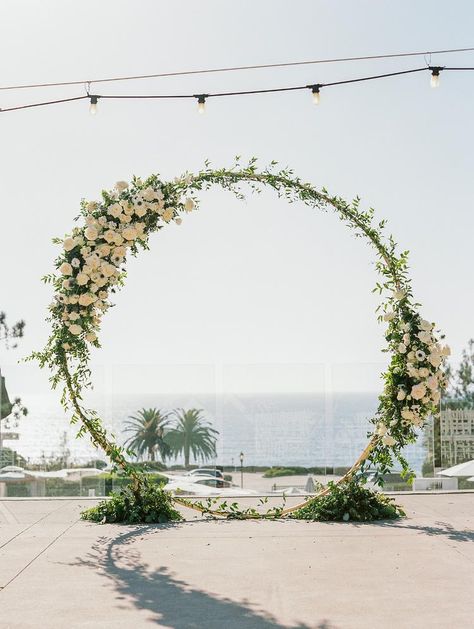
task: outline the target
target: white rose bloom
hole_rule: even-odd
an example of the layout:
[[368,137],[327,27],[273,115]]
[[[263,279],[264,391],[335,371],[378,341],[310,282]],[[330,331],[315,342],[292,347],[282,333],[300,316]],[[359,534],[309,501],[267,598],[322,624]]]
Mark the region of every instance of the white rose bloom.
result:
[[117,233],[114,240],[114,244],[119,246],[123,244],[124,243],[124,239],[121,234]]
[[59,268],[60,273],[67,276],[69,275],[72,275],[73,271],[72,265],[67,262],[63,262]]
[[429,377],[426,381],[426,386],[432,391],[433,391],[437,390],[439,385],[437,377],[434,375]]
[[429,376],[430,372],[427,368],[423,367],[418,370],[419,375],[421,378],[425,378]]
[[400,401],[404,400],[406,397],[406,392],[402,389],[400,389],[397,394],[397,400]]
[[386,321],[390,321],[394,319],[395,317],[395,313],[392,311],[391,311],[384,314],[383,319]]
[[401,290],[398,290],[393,292],[393,297],[394,299],[399,301],[405,298],[406,294],[405,291]]
[[433,326],[429,321],[422,319],[419,326],[421,330],[427,331],[431,331]]
[[62,345],[63,349],[67,350],[71,349],[71,347],[69,343],[63,343]]
[[89,293],[84,293],[79,296],[79,300],[78,302],[81,306],[86,307],[92,304],[95,300]]
[[124,246],[119,246],[115,248],[113,252],[115,256],[124,257],[126,253],[126,250]]
[[76,335],[78,335],[82,333],[82,329],[80,325],[76,324],[73,324],[69,326],[69,330],[71,334]]
[[428,356],[428,360],[433,367],[437,368],[441,365],[442,359],[441,355],[439,353],[435,352],[433,353],[432,353]]
[[99,268],[100,264],[100,259],[97,255],[93,254],[87,258],[86,261],[86,265],[95,270],[95,269]]
[[430,332],[426,331],[420,331],[417,336],[418,336],[419,340],[424,343],[429,345],[432,341],[432,337]]
[[132,241],[136,239],[138,234],[137,233],[136,229],[133,227],[127,227],[122,231],[122,235],[124,239]]
[[116,231],[115,233],[114,231],[109,229],[103,234],[103,238],[109,243],[113,243],[115,239],[116,235]]
[[403,354],[407,352],[407,348],[405,344],[401,343],[398,346],[398,352]]
[[142,194],[143,198],[147,201],[152,201],[156,198],[156,194],[155,190],[151,187],[149,187],[144,190]]
[[77,244],[75,239],[73,238],[66,238],[63,243],[63,247],[65,251],[71,251]]
[[403,342],[407,345],[409,345],[410,341],[410,335],[407,333],[406,332],[403,336]]
[[115,188],[119,193],[122,192],[128,188],[128,183],[125,181],[119,181],[115,183]]
[[120,217],[120,222],[124,224],[127,223],[127,224],[131,222],[132,221],[132,217],[126,214],[122,214]]
[[134,208],[134,210],[135,214],[139,217],[141,217],[145,216],[147,212],[147,208],[144,203]]
[[77,312],[71,312],[68,316],[69,320],[73,321],[77,320],[80,316]]
[[442,356],[443,356],[447,357],[451,355],[451,350],[449,346],[447,345],[443,347],[441,351]]
[[401,411],[401,415],[403,419],[408,420],[412,420],[414,417],[414,413],[406,407]]
[[122,207],[119,203],[115,203],[108,207],[107,212],[107,213],[115,218],[118,218],[122,213]]
[[71,297],[70,295],[69,302],[71,304],[77,304],[79,300],[79,296],[77,295],[72,295]]
[[174,212],[173,208],[166,208],[162,214],[163,219],[165,222],[169,222],[173,217],[174,216]]
[[73,260],[72,258],[71,264],[74,268],[78,268],[80,265],[80,260],[78,258],[74,258]]
[[128,205],[124,206],[124,213],[127,215],[132,215],[134,211],[134,207],[128,203],[126,204]]
[[102,257],[105,257],[109,255],[111,251],[111,249],[110,245],[104,243],[97,247],[97,254]]
[[71,285],[70,280],[66,279],[62,281],[62,287],[66,290],[70,289]]
[[392,446],[396,444],[396,439],[390,435],[385,435],[384,437],[383,435],[382,442],[387,446]]
[[419,384],[414,385],[411,390],[411,397],[416,400],[420,400],[425,396],[427,391],[426,387],[423,383],[419,383]]
[[90,332],[86,334],[86,340],[90,342],[94,342],[97,338],[97,336],[94,332]]
[[96,240],[98,236],[98,232],[97,228],[93,226],[90,226],[86,228],[84,233],[87,240],[92,241]]
[[87,274],[83,273],[79,273],[76,278],[76,281],[79,286],[83,286],[87,285],[90,280],[89,276]]
[[377,434],[382,436],[386,434],[388,430],[387,426],[381,423],[379,423],[376,430]]
[[184,207],[187,212],[189,212],[193,210],[195,206],[195,203],[193,199],[189,197],[185,200],[184,205]]
[[87,203],[86,206],[87,211],[91,212],[96,210],[98,207],[98,203],[95,201],[91,201]]
[[114,275],[116,271],[116,267],[112,264],[107,264],[102,266],[102,270],[103,274],[107,277],[110,277]]

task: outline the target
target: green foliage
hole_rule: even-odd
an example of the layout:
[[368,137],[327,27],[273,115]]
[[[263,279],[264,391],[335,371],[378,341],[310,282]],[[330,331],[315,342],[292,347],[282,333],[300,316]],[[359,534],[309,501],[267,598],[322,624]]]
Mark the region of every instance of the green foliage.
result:
[[305,468],[298,468],[294,467],[288,468],[276,467],[272,467],[263,474],[264,478],[272,478],[286,476],[299,475],[303,475],[307,473]]
[[102,501],[98,505],[84,511],[81,515],[82,519],[100,523],[126,523],[130,524],[143,523],[165,523],[171,521],[179,521],[183,517],[174,509],[171,495],[160,487],[144,478],[138,490],[134,489],[132,485],[125,487],[118,493],[111,494],[110,499]]
[[[23,337],[24,333],[25,323],[23,320],[18,321],[10,327],[7,322],[7,320],[5,312],[0,312],[0,341],[5,343],[8,348],[9,341],[17,339]],[[16,342],[15,344],[11,347],[16,347]]]
[[19,454],[15,451],[10,448],[6,447],[2,447],[0,450],[0,468],[13,465],[20,467],[25,468],[27,464],[26,460]]
[[318,521],[369,521],[400,518],[405,515],[404,511],[390,498],[381,493],[367,488],[353,479],[340,484],[329,482],[329,491],[326,495],[312,499],[305,506],[290,514],[290,518]]
[[175,423],[165,435],[165,439],[172,453],[175,457],[182,453],[184,454],[185,464],[186,469],[189,466],[190,454],[196,459],[200,458],[205,461],[215,457],[216,453],[215,447],[217,430],[213,429],[201,414],[202,410],[194,409],[185,410],[183,409],[177,409],[173,413]]

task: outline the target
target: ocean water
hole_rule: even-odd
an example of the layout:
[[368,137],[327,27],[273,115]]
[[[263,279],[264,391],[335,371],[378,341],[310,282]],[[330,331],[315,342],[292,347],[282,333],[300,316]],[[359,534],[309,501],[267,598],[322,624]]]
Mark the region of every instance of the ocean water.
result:
[[[216,464],[237,465],[240,451],[244,453],[244,465],[346,466],[352,464],[365,446],[370,425],[369,421],[377,406],[377,393],[342,393],[329,395],[308,393],[264,394],[163,394],[116,395],[107,398],[91,395],[86,403],[99,412],[108,430],[115,434],[119,443],[123,443],[127,436],[123,429],[127,418],[141,408],[156,407],[166,411],[176,408],[199,408],[215,429],[219,430]],[[23,399],[29,410],[29,416],[22,420],[18,430],[20,435],[18,441],[4,442],[32,462],[51,459],[68,450],[70,462],[83,463],[94,457],[104,458],[102,453],[95,450],[87,437],[76,439],[77,426],[72,426],[55,397],[31,396]],[[420,436],[417,443],[406,448],[405,453],[414,470],[419,471],[426,454]]]

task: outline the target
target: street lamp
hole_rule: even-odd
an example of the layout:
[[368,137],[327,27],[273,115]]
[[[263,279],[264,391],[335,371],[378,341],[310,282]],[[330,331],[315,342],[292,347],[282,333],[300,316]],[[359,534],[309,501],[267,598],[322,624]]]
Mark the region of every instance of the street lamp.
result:
[[240,461],[241,475],[241,488],[243,488],[243,466],[244,454],[242,451],[239,456]]

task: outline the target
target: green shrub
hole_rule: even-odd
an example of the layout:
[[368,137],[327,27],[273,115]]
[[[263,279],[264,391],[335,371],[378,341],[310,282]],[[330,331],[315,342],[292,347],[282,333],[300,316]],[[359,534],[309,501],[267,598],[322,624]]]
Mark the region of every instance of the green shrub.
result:
[[388,519],[395,519],[406,515],[401,507],[394,503],[393,499],[381,493],[368,489],[353,479],[342,484],[328,483],[330,490],[328,494],[312,500],[305,506],[291,514],[290,518],[318,521],[370,521]]
[[112,493],[110,499],[102,501],[97,505],[81,513],[82,519],[100,523],[162,523],[181,520],[182,518],[178,511],[174,509],[171,497],[161,486],[151,482],[148,478],[144,478],[139,493],[134,492],[130,485],[122,488],[120,493]]

